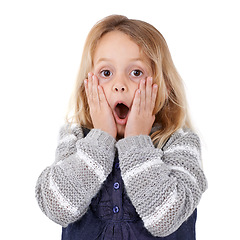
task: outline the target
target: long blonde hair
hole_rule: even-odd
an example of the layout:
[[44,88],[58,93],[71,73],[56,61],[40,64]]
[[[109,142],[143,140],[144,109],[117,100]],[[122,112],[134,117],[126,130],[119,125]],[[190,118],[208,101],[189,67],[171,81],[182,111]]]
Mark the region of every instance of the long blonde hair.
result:
[[84,81],[87,77],[88,72],[92,71],[93,65],[93,58],[96,47],[99,40],[105,34],[112,31],[117,30],[122,32],[129,36],[131,40],[135,42],[146,56],[150,59],[153,73],[153,81],[158,84],[159,88],[154,110],[155,118],[155,124],[159,124],[160,128],[151,134],[151,137],[156,146],[161,147],[174,132],[183,127],[191,128],[190,120],[188,115],[186,98],[183,83],[174,65],[166,42],[161,33],[153,26],[143,21],[131,19],[121,15],[112,15],[103,19],[93,26],[87,37],[84,48],[80,67],[74,88],[69,102],[68,111],[66,117],[66,121],[71,124],[76,123],[84,127],[93,128],[84,87]]

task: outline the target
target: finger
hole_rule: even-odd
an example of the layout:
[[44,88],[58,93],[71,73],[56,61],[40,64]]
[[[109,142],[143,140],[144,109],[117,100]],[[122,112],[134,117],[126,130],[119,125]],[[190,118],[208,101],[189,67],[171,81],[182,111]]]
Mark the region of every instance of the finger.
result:
[[88,94],[88,79],[85,79],[84,82],[84,86],[86,94],[87,96]]
[[89,73],[88,76],[88,98],[91,103],[92,101],[92,94],[93,96],[92,91],[92,75],[93,77],[92,73]]
[[142,81],[141,79],[140,88],[140,104],[141,106],[139,107],[145,109],[146,105],[146,98],[145,100],[146,96],[146,92],[145,79],[143,79]]
[[100,104],[105,104],[107,102],[106,99],[102,86],[98,85],[98,89],[99,99]]
[[146,86],[146,107],[147,109],[151,109],[151,105],[152,91],[152,77],[148,77],[147,79]]
[[84,81],[85,91],[88,103],[89,105],[89,84],[88,79],[85,79]]
[[132,108],[131,110],[136,113],[139,114],[140,110],[140,100],[141,90],[139,89],[137,89],[135,93],[135,95],[133,101]]
[[152,112],[155,107],[156,99],[157,98],[158,86],[157,84],[156,84],[154,84],[152,88],[152,93],[151,102],[151,106]]
[[94,102],[94,104],[95,104],[99,105],[99,101],[98,88],[98,80],[96,76],[94,74],[92,78],[93,79],[92,82],[92,98]]

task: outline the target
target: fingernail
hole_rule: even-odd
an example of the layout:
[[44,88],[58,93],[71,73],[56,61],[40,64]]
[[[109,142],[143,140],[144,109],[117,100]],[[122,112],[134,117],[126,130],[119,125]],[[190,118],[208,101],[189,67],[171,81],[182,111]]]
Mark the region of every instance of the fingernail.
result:
[[89,71],[88,76],[89,77],[91,77],[91,73]]

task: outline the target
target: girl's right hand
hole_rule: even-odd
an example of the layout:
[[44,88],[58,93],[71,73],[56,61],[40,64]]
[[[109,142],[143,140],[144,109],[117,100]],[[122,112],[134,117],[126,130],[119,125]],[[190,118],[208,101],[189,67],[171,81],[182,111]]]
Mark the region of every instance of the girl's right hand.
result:
[[110,107],[105,96],[103,89],[98,83],[98,79],[96,75],[93,75],[93,73],[89,73],[88,75],[88,79],[84,80],[86,94],[87,96],[88,103],[90,110],[90,114],[94,128],[99,129],[108,133],[116,139],[117,133],[117,129],[115,121]]

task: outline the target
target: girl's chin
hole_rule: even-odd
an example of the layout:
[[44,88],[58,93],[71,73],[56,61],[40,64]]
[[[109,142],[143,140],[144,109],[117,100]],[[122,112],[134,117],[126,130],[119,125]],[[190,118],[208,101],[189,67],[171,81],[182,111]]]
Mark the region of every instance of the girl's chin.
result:
[[122,138],[124,138],[125,129],[125,125],[121,125],[117,124],[117,138],[118,140]]

